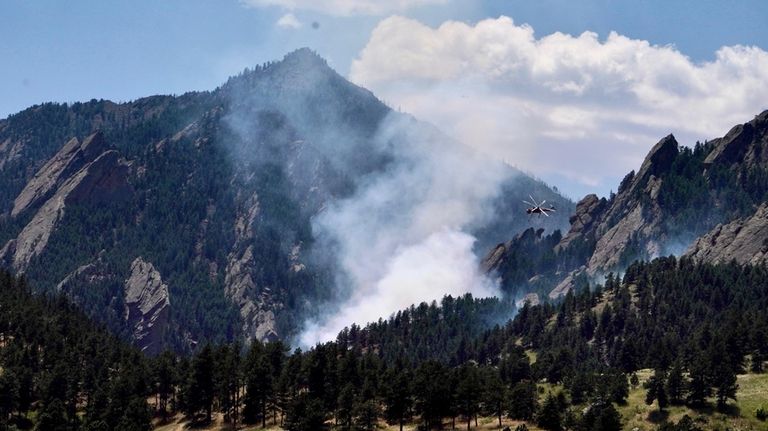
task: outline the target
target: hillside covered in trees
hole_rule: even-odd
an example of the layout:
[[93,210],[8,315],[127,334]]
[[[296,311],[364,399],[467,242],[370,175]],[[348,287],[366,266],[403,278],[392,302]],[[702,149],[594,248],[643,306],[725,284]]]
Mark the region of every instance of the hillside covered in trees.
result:
[[[670,429],[708,429],[709,410],[757,424],[756,411],[736,411],[737,374],[763,373],[768,350],[765,309],[768,305],[768,270],[761,266],[696,264],[689,259],[664,258],[631,265],[622,279],[610,275],[604,286],[572,292],[557,304],[526,305],[509,322],[484,331],[489,319],[501,322],[511,308],[498,300],[477,300],[469,296],[416,306],[366,327],[353,326],[341,332],[335,341],[292,352],[282,342],[204,346],[193,357],[180,357],[168,352],[149,359],[89,323],[62,298],[48,299],[32,297],[25,282],[3,274],[0,306],[2,327],[2,421],[39,429],[148,429],[151,415],[158,424],[179,413],[203,427],[217,413],[228,423],[256,426],[276,423],[287,430],[374,429],[381,420],[397,426],[417,423],[429,430],[458,422],[472,429],[479,416],[492,417],[500,424],[510,418],[544,429],[610,430],[629,422],[620,413],[632,389],[638,386],[637,371],[652,368],[652,375],[644,380],[645,401],[661,411],[680,404],[703,414],[696,421],[656,425]],[[63,428],[44,428],[48,420],[63,424]]]

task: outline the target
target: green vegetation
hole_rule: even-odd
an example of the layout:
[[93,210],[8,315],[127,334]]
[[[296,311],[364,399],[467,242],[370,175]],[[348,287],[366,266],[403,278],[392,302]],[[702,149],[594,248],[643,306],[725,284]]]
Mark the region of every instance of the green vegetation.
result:
[[24,279],[15,279],[3,270],[0,274],[0,427],[34,428],[41,430],[102,429],[145,430],[150,428],[150,412],[145,395],[149,393],[147,361],[139,351],[126,345],[91,322],[62,297],[51,298],[33,297]]
[[24,282],[2,274],[0,373],[0,412],[5,423],[42,429],[52,423],[66,423],[70,430],[104,426],[116,430],[129,423],[147,427],[153,411],[159,427],[182,416],[199,428],[216,423],[254,427],[281,426],[288,430],[369,429],[384,421],[396,430],[417,425],[432,429],[447,424],[489,429],[524,423],[528,429],[562,430],[671,429],[759,428],[768,392],[768,375],[745,372],[753,353],[764,354],[765,316],[758,312],[768,299],[766,268],[731,264],[714,266],[667,258],[631,266],[622,281],[609,275],[605,286],[569,294],[559,305],[525,306],[509,324],[482,331],[489,311],[501,312],[505,307],[497,300],[474,300],[471,295],[413,307],[372,325],[344,330],[335,341],[290,353],[283,343],[205,346],[190,358],[166,352],[154,358],[144,357],[92,325],[63,299],[33,298]]

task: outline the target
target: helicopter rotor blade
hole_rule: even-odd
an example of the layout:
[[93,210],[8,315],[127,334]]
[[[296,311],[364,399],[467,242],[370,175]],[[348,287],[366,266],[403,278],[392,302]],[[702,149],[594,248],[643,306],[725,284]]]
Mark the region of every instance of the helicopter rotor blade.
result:
[[549,214],[548,216],[547,211],[542,211],[542,215],[543,214],[547,217],[549,217]]

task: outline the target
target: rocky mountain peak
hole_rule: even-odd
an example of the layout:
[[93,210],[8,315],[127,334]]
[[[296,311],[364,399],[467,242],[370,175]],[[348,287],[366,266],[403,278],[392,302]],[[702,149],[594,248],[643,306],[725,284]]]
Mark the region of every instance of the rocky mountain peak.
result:
[[649,175],[658,176],[668,170],[678,154],[678,144],[674,136],[671,134],[665,137],[652,147],[642,164],[634,179],[634,185],[647,181]]
[[705,166],[710,166],[714,164],[724,164],[728,165],[744,161],[749,162],[766,163],[768,157],[763,150],[768,143],[768,109],[757,116],[750,122],[734,126],[724,137],[712,141],[714,147],[707,157],[704,162]]
[[323,68],[330,69],[326,60],[314,51],[306,47],[302,47],[285,55],[283,59],[279,64],[283,67],[294,69]]

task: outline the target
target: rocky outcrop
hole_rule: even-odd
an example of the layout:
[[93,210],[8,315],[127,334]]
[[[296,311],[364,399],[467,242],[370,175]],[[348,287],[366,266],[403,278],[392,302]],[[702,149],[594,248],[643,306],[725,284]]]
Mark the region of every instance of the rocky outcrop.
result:
[[60,151],[43,166],[27,184],[15,200],[11,213],[13,217],[38,204],[53,193],[58,187],[72,175],[80,170],[107,149],[102,133],[98,132],[89,136],[81,143],[77,138],[73,138],[64,145]]
[[535,306],[540,304],[539,296],[535,293],[530,293],[525,295],[522,299],[516,301],[516,307],[521,308],[527,304],[530,306]]
[[604,198],[600,199],[594,194],[589,194],[576,204],[575,214],[571,216],[569,220],[571,227],[569,231],[557,246],[555,251],[559,251],[566,248],[576,240],[583,237],[585,233],[590,232],[595,224],[598,220],[607,206],[607,200]]
[[659,194],[663,180],[663,175],[670,167],[678,153],[678,144],[673,135],[668,135],[654,146],[644,160],[637,174],[630,174],[622,183],[618,193],[610,202],[598,199],[595,195],[586,196],[577,206],[576,214],[571,219],[571,229],[554,249],[559,252],[567,248],[578,239],[587,238],[595,242],[595,248],[584,267],[569,274],[550,292],[550,297],[555,297],[565,294],[573,285],[573,281],[577,275],[583,272],[592,277],[615,270],[631,248],[640,248],[644,256],[656,256],[662,251],[664,243],[663,226],[664,215],[658,203]]
[[765,167],[768,163],[768,152],[764,151],[768,141],[768,110],[758,115],[750,122],[733,127],[724,137],[710,141],[714,146],[713,150],[709,153],[704,162],[708,166],[715,164],[723,164],[727,165],[738,164],[745,168],[761,165]]
[[716,226],[713,230],[701,237],[686,251],[686,255],[691,257],[700,262],[713,263],[722,263],[734,260],[742,264],[759,264],[768,262],[768,204],[763,203],[752,216]]
[[486,255],[487,256],[481,260],[480,266],[483,273],[489,273],[498,269],[501,265],[505,257],[506,252],[508,251],[509,243],[503,243],[498,245]]
[[136,344],[145,352],[149,354],[156,354],[161,350],[164,335],[167,328],[170,305],[168,286],[163,282],[160,274],[152,264],[139,257],[132,262],[130,275],[124,282],[125,306],[124,317],[128,325],[132,330],[132,336]]
[[245,202],[238,213],[235,225],[235,244],[229,255],[224,282],[226,295],[239,309],[243,324],[242,331],[247,341],[256,339],[266,341],[278,339],[274,310],[280,305],[272,298],[271,289],[267,286],[258,286],[254,280],[254,272],[258,270],[253,254],[253,246],[250,241],[254,234],[254,226],[260,211],[258,196],[254,193]]
[[[552,298],[566,293],[580,274],[595,278],[614,270],[621,270],[620,266],[635,258],[651,258],[663,254],[666,250],[669,233],[665,223],[673,216],[663,209],[659,200],[664,180],[679,153],[678,144],[670,134],[653,147],[637,173],[628,175],[622,183],[617,194],[607,205],[602,207],[595,196],[588,196],[579,203],[576,213],[571,219],[571,229],[554,250],[559,252],[565,250],[579,238],[590,239],[595,245],[585,266],[570,273],[549,293]],[[716,170],[722,176],[724,168],[727,175],[752,188],[760,187],[762,183],[754,181],[768,171],[768,110],[748,122],[734,127],[724,137],[708,142],[710,150],[703,162],[701,175],[709,182],[708,172]],[[719,225],[695,242],[686,253],[696,259],[707,262],[720,262],[733,259],[743,263],[755,263],[764,261],[768,240],[768,226],[765,206],[761,206],[753,216]],[[713,207],[711,216],[715,220],[723,215],[717,208],[717,197],[709,202]],[[746,190],[754,195],[756,190]],[[710,208],[701,208],[706,212]]]
[[[13,243],[6,244],[2,257],[11,264],[12,268],[18,272],[24,272],[32,259],[44,250],[53,231],[64,216],[66,205],[85,203],[97,204],[101,202],[118,200],[127,198],[130,192],[130,188],[127,182],[127,165],[121,161],[117,152],[112,150],[103,153],[72,176],[63,181],[52,197],[45,202],[32,219],[22,230]],[[38,191],[49,188],[43,180],[33,189]],[[23,202],[33,202],[36,198],[25,198]],[[41,196],[37,193],[30,192],[28,196]]]
[[24,146],[23,142],[18,140],[14,140],[10,138],[7,138],[0,143],[0,171],[9,163],[17,159],[21,156],[22,150]]
[[95,261],[82,265],[73,271],[60,281],[56,287],[56,291],[68,293],[72,291],[75,284],[80,283],[84,283],[90,286],[114,277],[105,266],[102,258],[104,251],[103,249]]

